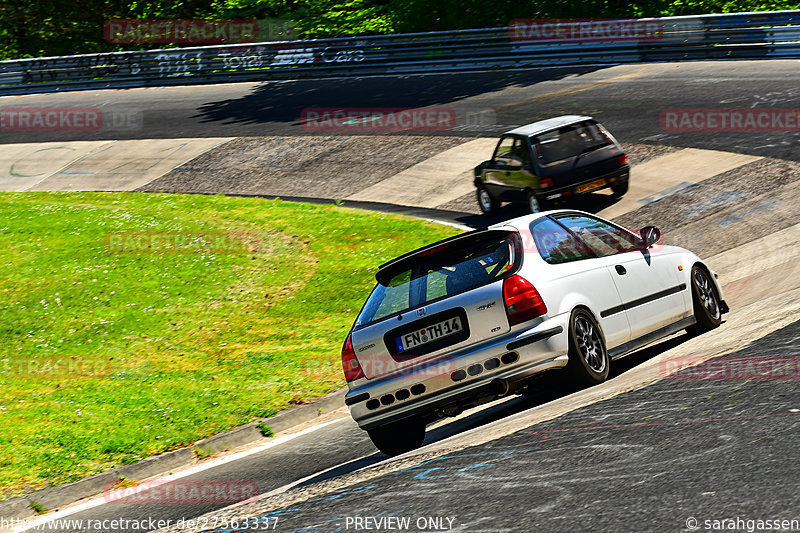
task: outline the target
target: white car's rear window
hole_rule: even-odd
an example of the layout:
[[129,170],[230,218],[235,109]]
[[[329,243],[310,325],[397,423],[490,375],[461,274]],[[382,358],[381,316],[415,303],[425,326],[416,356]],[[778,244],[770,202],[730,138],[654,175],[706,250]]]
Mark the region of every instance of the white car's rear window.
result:
[[368,299],[354,326],[360,327],[392,315],[487,284],[503,277],[515,268],[519,255],[516,240],[510,234],[503,232],[489,232],[472,239],[418,254],[405,261],[397,268],[384,274]]

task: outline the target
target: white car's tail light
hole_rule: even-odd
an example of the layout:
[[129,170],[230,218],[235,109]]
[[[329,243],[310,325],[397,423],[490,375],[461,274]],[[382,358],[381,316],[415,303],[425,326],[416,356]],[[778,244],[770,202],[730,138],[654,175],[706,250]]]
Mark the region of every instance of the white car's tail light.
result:
[[514,325],[529,320],[547,313],[547,309],[545,304],[535,287],[526,279],[518,275],[514,275],[504,280],[503,285],[503,297],[506,308],[506,312],[510,325]]
[[353,348],[351,335],[349,333],[342,348],[342,365],[347,383],[357,379],[365,377],[365,375],[357,359]]

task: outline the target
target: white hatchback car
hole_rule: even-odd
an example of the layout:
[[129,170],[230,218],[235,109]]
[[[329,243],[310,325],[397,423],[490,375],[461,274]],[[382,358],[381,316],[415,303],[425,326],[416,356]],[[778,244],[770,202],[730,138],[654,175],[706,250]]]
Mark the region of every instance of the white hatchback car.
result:
[[636,234],[598,216],[574,210],[557,210],[517,218],[484,229],[465,233],[407,253],[381,266],[376,274],[377,282],[344,343],[342,361],[349,389],[345,400],[355,421],[366,430],[378,449],[392,456],[422,445],[427,424],[471,407],[520,390],[537,372],[564,367],[583,384],[597,384],[608,378],[610,361],[680,329],[696,334],[719,326],[728,309],[716,276],[695,254],[683,248],[659,245],[661,231],[650,225]]

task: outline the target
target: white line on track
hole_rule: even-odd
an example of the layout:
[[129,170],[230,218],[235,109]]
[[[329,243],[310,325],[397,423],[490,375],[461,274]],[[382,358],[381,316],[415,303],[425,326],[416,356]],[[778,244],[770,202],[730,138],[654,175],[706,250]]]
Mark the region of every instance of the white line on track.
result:
[[[256,454],[305,435],[312,433],[347,418],[340,418],[331,421],[312,426],[298,432],[278,437],[262,445],[244,451],[205,461],[184,470],[148,481],[153,483],[160,482],[166,482],[178,479]],[[107,502],[104,496],[97,496],[56,512],[26,522],[10,530],[14,533],[18,533],[36,528],[40,529],[43,524],[103,505]],[[278,491],[270,491],[276,493]]]

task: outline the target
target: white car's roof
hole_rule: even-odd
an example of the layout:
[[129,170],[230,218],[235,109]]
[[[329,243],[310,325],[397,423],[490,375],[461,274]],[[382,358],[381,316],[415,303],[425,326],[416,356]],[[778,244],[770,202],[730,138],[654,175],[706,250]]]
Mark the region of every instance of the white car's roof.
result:
[[525,135],[527,136],[540,134],[558,128],[587,120],[593,120],[591,116],[571,115],[565,115],[539,121],[516,128],[505,133],[506,135],[511,134]]
[[534,220],[558,213],[565,213],[585,215],[609,222],[611,222],[599,215],[576,209],[556,209],[538,213],[525,215],[491,225],[486,229],[507,229],[512,228],[516,230],[526,230]]
[[553,210],[532,214],[525,215],[494,224],[488,227],[487,229],[506,229],[510,227],[517,229],[524,229],[528,227],[532,221],[558,212],[584,213],[573,209],[560,209],[558,210]]

